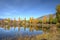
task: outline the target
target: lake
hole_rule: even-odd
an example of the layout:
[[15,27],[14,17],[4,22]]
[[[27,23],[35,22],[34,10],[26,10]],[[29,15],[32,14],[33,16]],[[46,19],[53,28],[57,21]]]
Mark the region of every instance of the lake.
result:
[[44,34],[43,33],[43,31],[41,30],[37,30],[33,28],[25,27],[27,28],[23,27],[0,27],[0,40],[16,40],[21,37],[22,38],[27,37],[25,36],[30,36],[28,37],[33,36]]

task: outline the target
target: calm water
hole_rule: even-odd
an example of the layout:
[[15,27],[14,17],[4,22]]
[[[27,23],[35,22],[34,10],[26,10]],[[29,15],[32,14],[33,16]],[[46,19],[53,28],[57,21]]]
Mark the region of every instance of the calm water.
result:
[[11,27],[5,28],[7,27],[4,28],[0,27],[0,40],[8,40],[9,38],[13,40],[15,40],[17,38],[23,36],[21,37],[30,36],[35,35],[33,36],[41,34],[44,32],[41,30],[36,30],[33,28],[34,29],[30,28],[18,27]]

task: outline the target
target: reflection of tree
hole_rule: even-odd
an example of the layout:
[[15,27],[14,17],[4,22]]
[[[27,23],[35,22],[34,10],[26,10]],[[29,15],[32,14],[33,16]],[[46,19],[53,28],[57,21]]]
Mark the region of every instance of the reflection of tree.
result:
[[8,24],[7,26],[7,30],[10,30],[10,26]]
[[30,27],[29,26],[31,33],[33,30],[33,28],[31,24]]
[[24,31],[26,31],[26,27],[24,27]]
[[24,28],[26,28],[26,25],[23,25]]
[[14,31],[16,27],[15,25],[14,29]]
[[20,27],[18,27],[18,31],[20,31]]
[[47,32],[47,27],[43,27],[43,29],[41,29],[45,32],[43,33]]
[[36,26],[35,29],[37,32],[39,30],[38,26]]

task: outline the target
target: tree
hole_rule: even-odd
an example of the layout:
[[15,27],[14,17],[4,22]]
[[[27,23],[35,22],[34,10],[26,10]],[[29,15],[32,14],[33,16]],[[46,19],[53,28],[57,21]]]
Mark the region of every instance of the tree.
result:
[[57,22],[57,18],[54,18],[52,22],[54,24],[58,23]]
[[11,21],[9,17],[7,20],[8,21],[8,25],[10,25],[10,21]]
[[41,18],[38,23],[42,23],[42,22]]
[[47,19],[47,23],[49,24],[49,19]]
[[60,23],[60,5],[58,5],[56,9],[57,12],[56,13],[57,22]]
[[51,24],[53,20],[53,15],[51,13],[49,16],[49,23]]
[[16,26],[16,19],[14,17],[13,25]]
[[24,18],[24,20],[22,22],[22,27],[23,25],[26,26],[26,18]]
[[30,24],[33,23],[33,17],[30,17]]
[[56,9],[57,12],[56,13],[57,22],[57,26],[60,27],[60,5],[58,5]]
[[8,18],[8,22],[10,22],[10,18]]
[[37,24],[38,23],[38,19],[33,19],[33,24]]
[[46,23],[47,21],[47,17],[45,15],[43,18],[43,23]]

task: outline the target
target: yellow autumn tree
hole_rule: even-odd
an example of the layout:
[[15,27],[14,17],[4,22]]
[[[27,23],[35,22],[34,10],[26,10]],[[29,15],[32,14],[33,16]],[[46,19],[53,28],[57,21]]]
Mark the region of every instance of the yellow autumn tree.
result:
[[33,23],[37,24],[38,20],[36,18],[35,20],[34,18]]
[[30,24],[34,23],[33,22],[33,17],[30,17]]
[[46,23],[47,21],[47,17],[45,15],[43,18],[43,21],[41,22]]
[[22,19],[22,27],[24,25],[25,27],[26,23],[26,19],[25,17],[23,21]]

